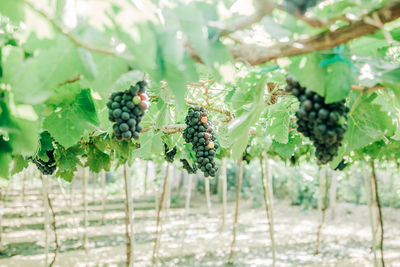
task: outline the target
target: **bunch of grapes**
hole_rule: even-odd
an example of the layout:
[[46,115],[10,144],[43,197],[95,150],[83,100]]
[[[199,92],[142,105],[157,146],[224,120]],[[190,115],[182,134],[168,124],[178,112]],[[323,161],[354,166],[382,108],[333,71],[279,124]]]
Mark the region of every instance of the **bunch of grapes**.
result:
[[114,122],[113,129],[114,134],[118,140],[131,140],[131,138],[137,139],[139,138],[139,134],[143,129],[140,123],[146,111],[150,105],[146,91],[147,82],[143,80],[138,82],[133,86],[123,92],[115,92],[110,95],[107,104],[109,111],[109,121]]
[[252,157],[250,153],[249,154],[250,147],[248,146],[247,145],[246,149],[243,154],[242,159],[243,160],[248,164],[250,164],[250,163],[252,159]]
[[183,163],[183,168],[190,174],[195,174],[197,172],[197,168],[195,164],[194,163],[192,167],[186,159],[181,159],[182,165]]
[[216,164],[214,158],[218,144],[215,143],[215,139],[214,132],[212,126],[208,120],[206,110],[202,107],[195,107],[189,109],[188,114],[186,117],[185,122],[187,126],[183,134],[184,139],[188,143],[192,143],[194,152],[196,153],[196,159],[197,167],[204,173],[205,177],[212,176],[210,177],[215,177],[217,170]]
[[307,9],[317,5],[320,0],[284,0],[283,5],[284,9],[287,11],[291,13],[299,12],[302,14],[304,14],[307,10]]
[[42,174],[47,175],[52,175],[56,169],[57,168],[56,163],[54,156],[54,149],[52,150],[46,151],[46,154],[48,158],[48,161],[45,161],[38,157],[33,158],[32,161],[37,167]]
[[287,82],[288,85],[287,90],[297,97],[300,102],[300,109],[296,111],[297,123],[297,130],[302,133],[305,137],[309,137],[316,149],[316,154],[319,164],[325,164],[332,160],[339,153],[337,152],[345,133],[347,129],[347,113],[349,112],[349,108],[345,104],[345,100],[335,103],[329,104],[325,104],[325,98],[310,90],[303,87],[291,77],[287,77]]
[[174,148],[170,150],[167,145],[167,144],[164,143],[164,146],[165,158],[167,162],[173,163],[175,155],[177,151],[176,147],[174,147]]

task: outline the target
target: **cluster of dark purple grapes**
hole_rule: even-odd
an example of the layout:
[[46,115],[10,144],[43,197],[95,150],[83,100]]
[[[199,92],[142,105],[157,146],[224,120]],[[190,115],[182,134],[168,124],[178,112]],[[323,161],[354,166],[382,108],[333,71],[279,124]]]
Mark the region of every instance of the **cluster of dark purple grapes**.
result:
[[242,156],[242,160],[246,162],[247,164],[251,164],[250,163],[252,159],[253,158],[249,152],[250,148],[251,147],[247,146],[245,151],[244,152]]
[[197,106],[193,108],[190,108],[186,117],[185,122],[187,126],[183,134],[184,139],[188,143],[192,143],[194,152],[196,153],[196,159],[197,167],[204,173],[205,177],[212,176],[210,177],[215,177],[217,170],[216,164],[214,159],[218,146],[215,142],[215,138],[214,133],[212,126],[208,120],[207,114],[206,110],[202,107]]
[[192,167],[186,159],[181,159],[182,165],[183,163],[183,168],[190,174],[195,174],[197,172],[197,168],[195,164],[192,165]]
[[110,95],[107,104],[109,111],[109,121],[114,122],[113,127],[113,133],[118,140],[131,140],[131,138],[137,139],[139,138],[139,134],[143,129],[140,123],[146,111],[150,105],[146,91],[147,82],[143,80],[144,81],[140,81],[123,92],[115,92]]
[[176,147],[172,148],[174,149],[169,149],[167,145],[167,144],[164,143],[164,146],[165,158],[167,162],[173,163],[175,155],[177,151]]
[[48,158],[48,161],[45,161],[38,157],[33,158],[32,161],[37,167],[42,174],[47,175],[52,175],[56,169],[57,168],[56,163],[54,156],[54,149],[52,150],[46,151],[46,154]]
[[347,128],[347,113],[349,112],[349,108],[345,104],[345,100],[335,103],[329,104],[325,104],[325,98],[310,90],[303,87],[291,77],[287,77],[287,90],[297,97],[300,102],[300,108],[296,111],[297,123],[297,130],[302,133],[305,137],[309,137],[316,149],[315,155],[316,155],[319,164],[325,164],[332,160],[338,154],[338,150]]
[[318,4],[321,0],[284,0],[283,5],[284,9],[289,12],[292,13],[299,12],[302,14],[304,14],[307,10],[307,9],[312,7]]

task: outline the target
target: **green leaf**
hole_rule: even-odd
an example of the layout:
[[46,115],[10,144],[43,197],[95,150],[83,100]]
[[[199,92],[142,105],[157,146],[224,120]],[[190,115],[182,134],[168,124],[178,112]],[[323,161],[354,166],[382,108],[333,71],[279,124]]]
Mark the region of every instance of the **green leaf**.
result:
[[122,59],[116,57],[99,54],[93,54],[93,58],[94,62],[97,67],[97,75],[93,81],[90,81],[86,79],[82,81],[82,86],[90,88],[99,93],[103,99],[106,99],[110,92],[113,86],[116,82],[118,78],[120,78],[122,74],[128,71],[128,65],[126,61]]
[[57,163],[57,165],[58,169],[56,174],[59,178],[60,177],[69,182],[71,182],[74,176],[74,172],[78,169],[75,166],[80,165],[80,161],[79,156],[81,156],[84,152],[84,150],[79,146],[73,146],[66,150],[64,148],[60,148],[56,150],[55,156]]
[[15,121],[18,131],[13,131],[9,133],[10,140],[10,144],[11,144],[13,148],[13,152],[16,153],[26,155],[32,155],[37,150],[38,142],[38,138],[37,134],[39,129],[38,121],[32,121],[16,118],[14,118],[14,123]]
[[3,136],[0,135],[0,184],[4,185],[5,183],[6,182],[1,180],[8,180],[9,170],[10,164],[12,159],[11,156],[11,148],[10,144],[3,139]]
[[371,102],[371,98],[363,98],[357,106],[352,114],[349,114],[348,124],[348,128],[343,141],[347,143],[346,152],[348,153],[353,150],[360,148],[385,137],[385,135],[390,136],[394,134],[395,130],[392,119],[387,112],[381,111],[380,105],[372,104]]
[[11,171],[11,175],[13,175],[19,173],[23,170],[28,167],[28,161],[24,159],[24,157],[20,155],[15,155],[17,156],[13,156],[13,166]]
[[150,131],[143,133],[140,137],[140,148],[133,151],[133,157],[136,158],[146,159],[151,158],[152,153],[157,153],[158,155],[161,151],[160,148],[162,148],[162,141],[161,137],[163,132],[159,132],[155,133],[154,131]]
[[[326,87],[325,103],[331,103],[338,102],[346,98],[350,92],[353,81],[352,69],[349,66],[349,65],[343,62],[336,62],[329,65],[328,70],[329,71],[327,76]],[[315,75],[310,73],[309,73],[310,76]]]
[[255,87],[252,89],[254,93],[254,102],[250,110],[239,117],[230,122],[228,126],[228,130],[233,144],[232,147],[232,155],[234,159],[239,159],[246,147],[249,139],[249,132],[250,128],[259,118],[265,106],[264,99],[265,83],[266,85],[267,76],[264,75],[260,77]]
[[164,71],[164,77],[168,84],[168,89],[173,93],[177,107],[177,112],[180,113],[184,110],[185,106],[186,86],[189,81],[197,80],[198,78],[193,61],[188,57],[186,50],[183,45],[183,41],[177,39],[174,34],[170,33],[166,33],[162,35],[162,41],[161,41],[163,45],[162,50],[163,63]]
[[[177,8],[173,13],[173,20],[177,16],[180,22],[180,24],[190,43],[203,61],[214,73],[218,80],[219,79],[230,72],[226,68],[230,68],[233,73],[233,65],[230,64],[232,58],[225,45],[222,44],[218,37],[218,31],[208,26],[209,20],[217,20],[218,18],[214,8],[205,3],[193,2],[186,6],[182,5]],[[225,68],[221,68],[221,66],[225,66]],[[229,80],[228,76],[225,80]]]
[[291,64],[289,68],[289,73],[294,76],[297,81],[304,87],[308,88],[322,96],[325,96],[325,90],[324,86],[326,81],[326,69],[318,64],[323,58],[320,54],[316,53],[309,53],[309,54],[298,56],[291,58]]
[[68,148],[75,144],[82,136],[86,132],[88,132],[95,126],[99,124],[96,110],[89,89],[85,89],[75,96],[75,102],[71,105],[61,105],[49,116],[45,118],[43,125],[44,129],[48,130],[51,135],[62,145],[66,148]]
[[291,136],[288,143],[286,144],[279,143],[275,141],[272,142],[272,144],[271,149],[276,152],[281,156],[286,159],[290,158],[293,154],[296,146],[301,144],[302,142],[301,137],[298,135],[294,135],[296,136]]
[[109,171],[111,166],[111,159],[109,155],[101,151],[94,146],[90,146],[88,150],[87,156],[87,160],[85,166],[91,168],[89,169],[93,172],[98,173],[102,170]]
[[136,71],[132,71],[125,73],[118,78],[113,85],[112,88],[113,91],[123,91],[129,89],[129,88],[131,85],[135,85],[138,81],[142,81],[144,79],[145,75],[142,71],[134,70]]
[[372,56],[377,56],[379,48],[385,47],[389,45],[387,41],[384,39],[380,39],[372,37],[363,37],[352,41],[352,42],[348,43],[352,54],[371,57]]
[[51,135],[46,131],[45,131],[40,134],[39,144],[41,146],[39,147],[38,156],[41,157],[47,154],[45,152],[53,150],[53,141]]
[[56,40],[50,49],[42,49],[37,52],[38,71],[39,79],[40,79],[39,88],[47,89],[69,80],[80,74],[90,77],[93,73],[88,73],[87,68],[83,65],[81,56],[76,46],[71,42],[65,38],[60,36],[57,36]]
[[24,7],[22,2],[17,0],[1,0],[0,3],[0,14],[4,16],[9,17],[12,21],[17,22],[19,22],[24,19],[25,16],[24,11]]
[[2,64],[3,68],[3,82],[11,85],[11,92],[13,92],[15,101],[18,103],[33,104],[38,104],[44,102],[51,94],[50,88],[43,88],[41,84],[38,69],[38,65],[37,60],[31,58],[29,59],[24,59],[24,52],[21,48],[7,47],[2,50],[3,60]]
[[93,80],[94,78],[98,76],[97,69],[97,67],[94,61],[92,54],[86,50],[82,48],[78,48],[78,54],[81,60],[81,62],[83,70],[82,74],[84,74],[89,80]]
[[152,76],[152,78],[158,81],[162,79],[163,72],[162,67],[159,56],[160,56],[157,37],[157,33],[155,30],[156,26],[152,22],[140,23],[135,24],[135,31],[133,31],[133,34],[129,34],[120,28],[119,23],[115,21],[113,17],[109,17],[113,22],[115,28],[113,32],[118,35],[118,36],[127,46],[128,51],[133,55],[134,59],[133,63],[136,68],[148,73]]
[[272,137],[274,141],[284,144],[288,144],[289,128],[289,116],[290,114],[287,108],[287,102],[283,101],[271,106],[270,112],[270,116],[268,117],[267,128],[267,133]]
[[170,122],[170,118],[171,116],[170,111],[167,104],[161,99],[160,99],[157,104],[157,111],[155,126],[156,128],[160,128],[165,125],[168,125],[168,122]]

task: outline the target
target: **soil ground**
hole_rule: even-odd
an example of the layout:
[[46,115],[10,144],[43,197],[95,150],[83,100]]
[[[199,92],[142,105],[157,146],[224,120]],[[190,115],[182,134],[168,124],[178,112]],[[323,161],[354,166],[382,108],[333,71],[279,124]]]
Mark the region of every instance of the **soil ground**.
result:
[[[316,210],[301,211],[300,207],[292,206],[286,201],[275,201],[274,213],[277,266],[372,266],[371,233],[369,224],[368,207],[345,203],[338,203],[336,207],[336,216],[333,220],[328,209],[325,224],[322,230],[320,254],[314,255],[318,214]],[[83,211],[77,191],[72,216],[59,190],[52,188],[51,198],[56,211],[57,231],[60,242],[60,251],[54,266],[125,266],[125,250],[124,201],[122,195],[108,196],[105,209],[104,226],[101,222],[102,215],[101,196],[97,194],[94,202],[91,193],[87,193],[89,202],[88,217],[89,225],[87,232],[89,243],[86,249],[82,249],[82,223]],[[171,205],[170,209],[163,215],[159,266],[225,266],[228,258],[232,235],[234,203],[229,202],[225,231],[221,229],[221,206],[215,197],[212,207],[212,212],[208,214],[204,197],[195,193],[190,211],[185,220],[183,202]],[[17,266],[29,267],[44,266],[43,201],[39,189],[26,190],[25,202],[21,203],[21,196],[18,191],[8,195],[3,208],[3,249],[0,253],[0,266]],[[255,208],[251,201],[242,200],[239,221],[235,266],[270,266],[272,262],[268,228],[264,207]],[[155,203],[151,196],[143,196],[135,199],[135,245],[135,266],[150,266],[155,232]],[[385,257],[387,266],[400,266],[400,210],[383,208],[385,235]],[[54,251],[54,234],[50,230],[50,252]],[[49,260],[54,255],[50,253]]]

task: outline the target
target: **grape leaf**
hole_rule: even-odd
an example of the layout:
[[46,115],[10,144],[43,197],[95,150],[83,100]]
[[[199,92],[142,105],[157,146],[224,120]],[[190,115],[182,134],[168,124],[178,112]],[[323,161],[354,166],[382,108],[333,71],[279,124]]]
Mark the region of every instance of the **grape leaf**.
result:
[[[219,20],[214,8],[205,3],[193,2],[186,6],[182,5],[177,8],[168,18],[174,18],[178,17],[181,27],[194,49],[207,66],[213,71],[217,79],[223,78],[224,74],[228,74],[226,67],[223,72],[220,70],[220,66],[228,67],[232,58],[227,49],[221,42],[218,37],[218,31],[208,26],[208,20]],[[228,76],[227,78],[223,80],[229,80]]]
[[81,165],[79,157],[80,156],[84,153],[84,150],[79,146],[73,146],[67,149],[62,148],[58,148],[55,153],[55,157],[57,162],[57,165],[58,169],[56,175],[69,182],[71,182],[74,176],[74,173],[77,169],[76,165]]
[[249,135],[248,135],[250,128],[259,118],[265,106],[264,99],[265,83],[266,85],[267,76],[264,75],[260,77],[256,85],[253,89],[254,93],[254,102],[250,110],[239,117],[231,121],[228,126],[228,130],[233,144],[232,147],[232,155],[234,159],[239,159],[246,147],[249,139]]
[[305,55],[297,56],[291,58],[291,63],[289,69],[289,73],[294,76],[297,81],[302,85],[300,86],[306,87],[317,93],[322,96],[325,96],[325,90],[324,86],[326,81],[326,69],[318,64],[323,58],[320,54],[316,53],[310,53]]
[[326,85],[325,89],[326,93],[325,98],[325,103],[331,103],[338,102],[346,98],[350,92],[353,81],[352,69],[349,66],[349,65],[343,62],[336,62],[329,65],[328,69]]
[[89,167],[92,172],[98,173],[102,170],[109,171],[111,166],[111,159],[109,155],[101,151],[94,146],[89,146],[89,148],[87,151],[87,160],[85,164],[86,167]]
[[[106,55],[97,54],[93,54],[94,63],[97,67],[97,75],[93,81],[83,80],[82,86],[90,88],[97,92],[101,95],[103,99],[106,99],[113,86],[116,82],[119,77],[128,70],[128,65],[126,61],[119,58]],[[124,88],[125,90],[129,88]]]
[[293,155],[296,146],[301,144],[302,142],[302,140],[300,136],[298,135],[294,135],[296,136],[292,136],[289,138],[289,142],[286,144],[279,143],[275,141],[272,142],[272,144],[271,149],[276,152],[284,158],[288,159],[289,158]]
[[287,108],[287,102],[282,101],[271,106],[267,124],[267,132],[273,139],[273,140],[283,144],[288,144],[289,126],[289,112]]
[[19,155],[15,155],[14,157],[13,155],[13,166],[11,171],[11,175],[13,175],[19,173],[23,170],[28,167],[28,162],[23,156]]
[[187,82],[197,80],[198,76],[194,65],[193,60],[189,59],[189,58],[181,40],[176,39],[175,35],[171,33],[164,33],[162,36],[162,41],[163,45],[162,50],[163,63],[164,77],[168,84],[168,88],[173,94],[175,98],[177,113],[182,114],[185,107],[186,86]]
[[13,118],[16,125],[17,129],[16,131],[12,131],[9,133],[10,143],[12,145],[14,153],[19,153],[25,155],[30,155],[37,151],[38,143],[38,138],[37,133],[39,129],[39,125],[38,121],[31,121],[17,118]]
[[133,157],[136,158],[146,159],[150,158],[152,154],[160,154],[163,149],[161,135],[162,137],[162,132],[158,132],[156,133],[153,131],[150,131],[143,133],[140,138],[140,148],[133,151]]
[[9,171],[9,167],[12,159],[11,156],[11,148],[10,144],[3,139],[3,136],[0,135],[0,186],[6,184],[3,180],[8,180]]
[[371,101],[372,97],[362,99],[352,114],[349,114],[348,125],[348,129],[344,137],[344,142],[347,142],[346,152],[348,153],[353,150],[360,148],[385,137],[385,135],[390,136],[394,134],[395,130],[392,119],[387,112],[381,111],[380,105],[372,104]]
[[38,63],[36,59],[24,59],[24,52],[21,48],[7,47],[2,50],[3,60],[2,64],[3,68],[3,82],[10,84],[16,102],[28,104],[38,104],[44,102],[51,94],[50,88],[43,88],[41,85],[38,69]]
[[135,85],[138,82],[143,80],[145,76],[145,75],[142,71],[134,70],[136,71],[131,71],[123,74],[118,78],[112,86],[112,90],[115,91],[123,91],[129,89],[131,85]]
[[17,22],[19,22],[24,19],[25,16],[23,3],[21,1],[11,0],[1,0],[0,3],[0,14],[4,16],[9,17],[12,21]]
[[40,145],[38,153],[38,156],[41,157],[45,155],[46,155],[46,151],[50,151],[53,150],[53,144],[51,136],[47,131],[45,131],[40,134],[40,139],[39,141]]
[[66,148],[70,147],[80,140],[81,136],[86,132],[90,131],[95,126],[99,124],[95,107],[89,89],[85,89],[76,95],[74,104],[68,105],[61,105],[49,116],[45,118],[43,126],[58,142]]

